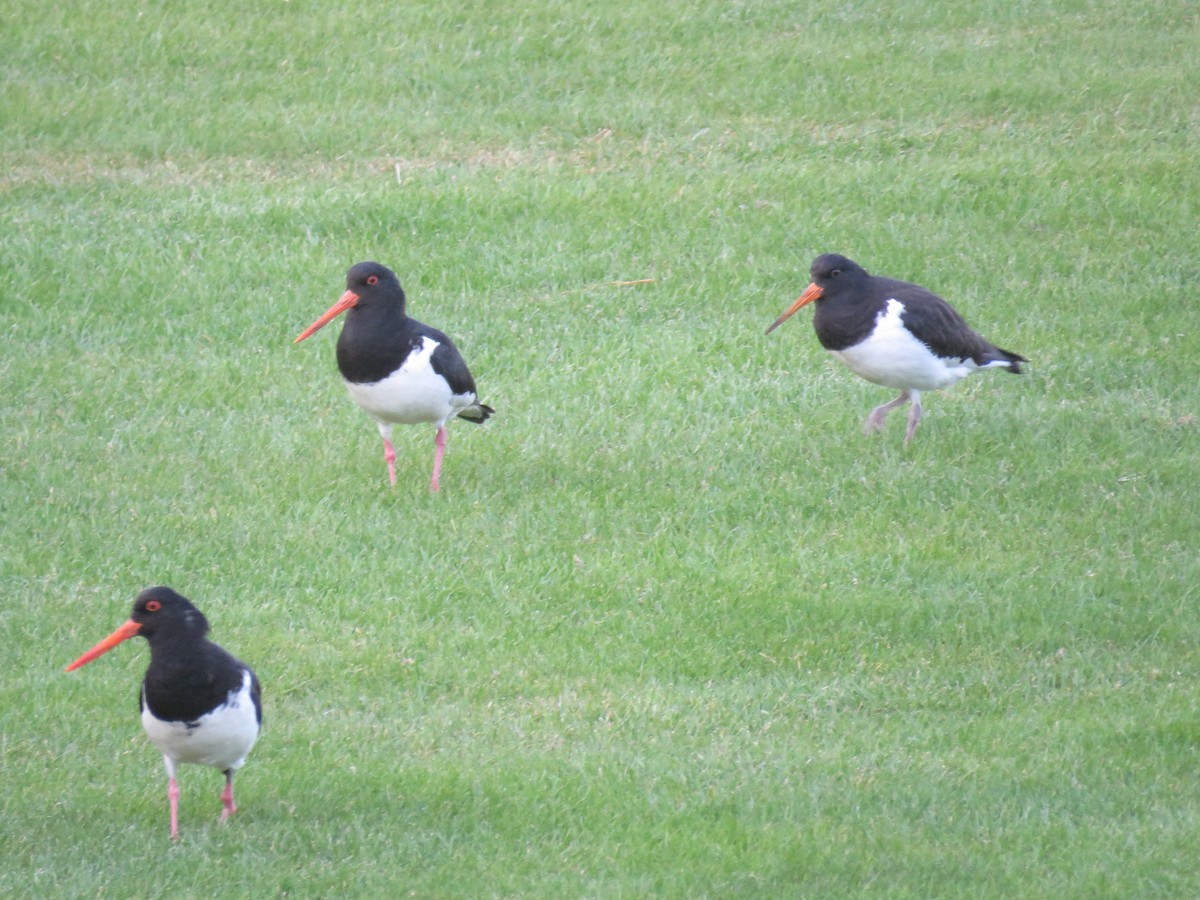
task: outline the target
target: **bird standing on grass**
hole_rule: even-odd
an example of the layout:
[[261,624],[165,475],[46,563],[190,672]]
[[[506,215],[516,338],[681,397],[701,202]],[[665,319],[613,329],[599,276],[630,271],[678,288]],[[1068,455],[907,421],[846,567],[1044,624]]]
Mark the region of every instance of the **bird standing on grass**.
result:
[[811,267],[812,282],[802,294],[765,332],[769,333],[809,302],[816,302],[813,322],[820,343],[858,375],[874,383],[902,390],[899,397],[872,410],[864,426],[868,433],[880,429],[888,412],[911,401],[905,442],[912,440],[922,416],[921,392],[948,387],[977,369],[1001,367],[1018,374],[1024,357],[993,345],[969,327],[960,315],[942,298],[915,284],[871,275],[854,261],[837,254],[818,255]]
[[405,315],[405,295],[394,273],[377,262],[360,262],[347,272],[347,290],[337,302],[293,341],[301,342],[345,311],[347,319],[337,342],[337,363],[350,395],[376,422],[384,444],[384,453],[392,486],[396,485],[395,454],[391,441],[392,424],[435,423],[435,456],[430,490],[437,492],[446,441],[446,421],[456,416],[481,425],[495,410],[478,401],[475,383],[461,355],[446,334]]
[[201,612],[186,599],[168,587],[155,587],[144,591],[136,598],[129,620],[67,667],[70,672],[101,656],[121,642],[138,635],[148,639],[152,658],[142,683],[139,700],[143,727],[152,743],[162,752],[169,783],[171,839],[178,839],[178,798],[177,767],[181,762],[212,766],[223,772],[227,781],[221,796],[223,808],[222,822],[236,811],[232,786],[234,771],[240,767],[256,742],[262,723],[261,687],[252,669],[206,638],[209,626]]

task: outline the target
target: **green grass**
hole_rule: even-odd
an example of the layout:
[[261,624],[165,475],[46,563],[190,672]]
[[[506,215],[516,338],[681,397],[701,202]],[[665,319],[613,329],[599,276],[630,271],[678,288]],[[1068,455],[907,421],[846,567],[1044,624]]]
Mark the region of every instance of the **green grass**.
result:
[[[1189,3],[655,3],[441,4],[350,9],[319,0],[265,4],[39,4],[17,0],[0,13],[0,328],[3,685],[0,689],[0,892],[17,896],[1176,897],[1200,895],[1200,700],[1197,264],[1197,14]],[[218,641],[254,665],[265,685],[267,729],[238,780],[238,816],[219,826],[219,774],[185,769],[179,844],[168,842],[165,776],[136,719],[135,690],[148,654],[138,641],[69,676],[61,668],[122,620],[137,590],[169,583],[206,610]],[[805,313],[768,337],[761,332],[804,286],[811,257],[831,250],[938,291],[990,338],[1032,359],[1026,377],[987,373],[928,399],[922,431],[906,448],[900,421],[867,438],[861,420],[886,397],[821,352]],[[415,315],[455,336],[496,416],[484,428],[452,427],[440,496],[427,494],[432,431],[397,428],[398,488],[389,491],[377,431],[344,394],[333,361],[334,328],[297,347],[290,340],[340,294],[347,265],[371,257],[397,269]]]

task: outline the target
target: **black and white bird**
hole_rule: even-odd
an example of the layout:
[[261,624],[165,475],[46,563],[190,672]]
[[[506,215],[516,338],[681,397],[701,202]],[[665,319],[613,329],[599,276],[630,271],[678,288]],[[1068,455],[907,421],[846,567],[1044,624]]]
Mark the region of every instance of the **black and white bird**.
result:
[[134,635],[147,638],[152,658],[142,683],[139,697],[142,725],[151,742],[161,751],[169,781],[171,839],[178,838],[178,767],[181,762],[211,766],[223,772],[227,781],[221,794],[223,822],[236,811],[233,795],[233,776],[255,744],[262,725],[261,687],[253,670],[207,638],[208,623],[197,607],[173,590],[162,586],[144,590],[135,600],[130,619],[68,666],[67,671],[78,669]]
[[346,319],[336,347],[337,363],[351,397],[375,420],[384,443],[384,453],[392,486],[396,485],[395,454],[391,441],[393,424],[430,423],[436,425],[434,464],[430,490],[437,492],[446,441],[446,422],[456,416],[481,425],[495,410],[478,401],[475,382],[459,351],[445,333],[406,316],[406,296],[393,271],[376,262],[361,262],[348,269],[346,291],[334,305],[295,339],[294,344],[304,340],[345,311]]
[[874,409],[866,419],[865,429],[868,433],[880,429],[888,412],[911,401],[905,441],[912,440],[922,416],[921,392],[948,387],[976,370],[999,367],[1018,374],[1024,357],[993,345],[969,327],[964,320],[945,300],[920,286],[870,274],[855,262],[836,253],[817,256],[811,267],[811,285],[765,332],[769,333],[808,303],[816,302],[813,324],[821,345],[861,377],[873,383],[901,390],[899,397]]

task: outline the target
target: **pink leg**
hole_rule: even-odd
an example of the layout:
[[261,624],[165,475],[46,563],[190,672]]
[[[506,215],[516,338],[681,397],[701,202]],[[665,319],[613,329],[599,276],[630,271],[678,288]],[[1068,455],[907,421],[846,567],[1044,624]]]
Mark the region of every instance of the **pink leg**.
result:
[[894,400],[875,408],[868,416],[863,430],[869,434],[882,428],[886,416],[890,411],[903,405],[910,401],[910,392],[905,390]]
[[180,793],[176,779],[173,776],[169,778],[168,794],[170,807],[170,816],[171,840],[177,840],[179,836],[178,829],[178,804]]
[[444,426],[439,426],[435,438],[435,459],[430,489],[432,493],[439,491],[439,484],[440,474],[446,443],[446,431]]
[[232,814],[236,812],[236,806],[234,802],[232,784],[232,769],[225,772],[226,778],[226,785],[221,794],[221,798],[224,808],[220,821],[226,821]]
[[389,474],[390,483],[394,488],[396,484],[395,459],[395,452],[390,439],[392,431],[392,424],[376,420],[376,424],[379,432],[384,444],[384,455]]
[[392,444],[389,438],[384,437],[384,454],[388,469],[390,482],[393,488],[396,484],[395,457],[395,452]]
[[908,417],[908,425],[905,440],[906,445],[912,439],[916,431],[922,415],[922,409],[920,401],[920,393],[917,391],[912,391],[912,407],[909,412]]

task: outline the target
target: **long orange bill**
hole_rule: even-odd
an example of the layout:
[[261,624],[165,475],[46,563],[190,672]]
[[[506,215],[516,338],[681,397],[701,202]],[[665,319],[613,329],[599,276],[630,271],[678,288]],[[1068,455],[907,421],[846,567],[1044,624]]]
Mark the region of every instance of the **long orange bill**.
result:
[[811,302],[820,298],[823,293],[822,289],[815,283],[811,283],[797,300],[767,328],[765,333],[768,334],[789,318],[801,308]]
[[126,640],[137,635],[140,631],[141,624],[131,619],[116,629],[113,633],[95,645],[67,667],[66,671],[70,672],[90,662]]
[[322,316],[306,329],[295,339],[293,343],[298,343],[310,336],[346,310],[356,305],[359,300],[359,296],[348,289],[337,302],[325,312]]

